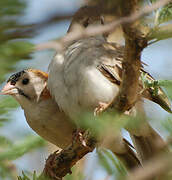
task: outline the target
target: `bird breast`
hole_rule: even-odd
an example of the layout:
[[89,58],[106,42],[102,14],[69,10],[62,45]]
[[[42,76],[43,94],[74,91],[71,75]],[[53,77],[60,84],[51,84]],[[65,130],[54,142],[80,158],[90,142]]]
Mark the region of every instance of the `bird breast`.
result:
[[71,143],[72,139],[72,134],[75,128],[73,124],[65,114],[61,111],[59,109],[57,105],[54,101],[50,100],[49,100],[42,102],[38,105],[34,105],[33,104],[31,108],[24,108],[26,119],[30,127],[39,135],[48,141],[52,143],[62,149],[69,145]]

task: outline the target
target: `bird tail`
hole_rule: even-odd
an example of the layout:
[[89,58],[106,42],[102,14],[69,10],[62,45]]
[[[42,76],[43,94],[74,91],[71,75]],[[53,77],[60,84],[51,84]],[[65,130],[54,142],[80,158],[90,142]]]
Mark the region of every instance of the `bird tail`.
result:
[[133,142],[135,148],[137,152],[138,157],[141,163],[145,163],[144,162],[152,157],[157,154],[164,151],[167,151],[166,143],[164,141],[161,137],[156,131],[151,128],[150,131],[150,133],[146,135],[148,136],[143,136],[131,135],[130,133],[130,136]]
[[117,158],[121,161],[128,170],[130,170],[136,167],[141,166],[141,164],[136,154],[133,150],[134,147],[125,139],[123,139],[124,147],[125,147],[125,151],[121,152],[122,153],[114,152],[114,153]]
[[124,165],[127,170],[130,170],[141,165],[141,164],[136,154],[133,149],[134,148],[127,140],[123,138],[120,132],[114,136],[109,136],[101,141],[101,146],[108,149],[112,151],[119,161]]
[[143,106],[142,101],[138,101],[140,102],[136,103],[135,110],[134,110],[138,115],[139,121],[140,119],[139,124],[137,128],[129,129],[128,130],[130,134],[130,136],[132,140],[137,153],[139,159],[142,163],[150,158],[155,155],[163,151],[168,151],[168,149],[166,145],[166,143],[162,138],[149,124],[146,120],[145,114]]

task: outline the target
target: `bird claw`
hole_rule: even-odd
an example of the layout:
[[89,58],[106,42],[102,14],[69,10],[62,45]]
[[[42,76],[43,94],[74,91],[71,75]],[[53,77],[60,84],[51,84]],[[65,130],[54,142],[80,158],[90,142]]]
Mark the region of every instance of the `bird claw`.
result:
[[97,108],[95,108],[94,112],[94,116],[96,116],[103,112],[106,108],[107,109],[110,103],[107,103],[99,102],[99,104]]
[[79,144],[80,142],[83,146],[87,146],[86,143],[86,142],[83,136],[84,132],[83,130],[77,129],[73,134],[73,142],[72,140],[73,143],[79,141]]

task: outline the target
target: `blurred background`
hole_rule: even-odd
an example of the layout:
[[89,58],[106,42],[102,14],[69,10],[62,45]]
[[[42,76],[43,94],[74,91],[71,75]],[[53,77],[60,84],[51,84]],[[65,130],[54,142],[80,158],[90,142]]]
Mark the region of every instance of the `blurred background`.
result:
[[[8,77],[15,72],[27,68],[35,68],[47,71],[48,65],[55,53],[53,50],[47,50],[36,52],[32,52],[33,45],[55,39],[65,34],[69,26],[71,20],[70,17],[77,9],[83,5],[84,0],[44,0],[0,0],[0,22],[1,20],[0,32],[0,90]],[[47,143],[35,134],[26,123],[23,111],[19,106],[15,100],[9,97],[0,96],[0,180],[9,179],[14,179],[24,171],[31,172],[35,170],[39,174],[43,168],[45,160],[48,156],[49,153],[55,151],[56,147]],[[166,39],[151,45],[145,49],[142,56],[142,60],[149,66],[144,67],[151,75],[157,79],[172,79],[172,39]],[[165,138],[169,135],[169,134],[164,125],[163,127],[164,122],[170,118],[169,114],[153,103],[145,101],[146,112],[153,127]],[[96,162],[98,161],[96,153],[87,155],[87,161],[85,164],[85,172],[89,172],[89,176],[95,179],[105,179],[107,175],[101,166]],[[123,43],[120,30],[117,30],[116,37],[114,36],[113,40],[120,43]],[[128,134],[124,131],[125,136],[129,139]]]

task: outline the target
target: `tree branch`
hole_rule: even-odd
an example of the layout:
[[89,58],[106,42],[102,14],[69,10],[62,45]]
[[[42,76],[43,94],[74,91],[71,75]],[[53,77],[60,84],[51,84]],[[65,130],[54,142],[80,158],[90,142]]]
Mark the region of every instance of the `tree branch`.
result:
[[170,24],[162,26],[152,29],[149,34],[148,34],[146,38],[147,38],[148,41],[154,40],[157,41],[166,39],[171,38],[172,38],[172,24]]
[[60,152],[56,152],[50,155],[46,161],[46,163],[43,171],[40,177],[39,176],[39,180],[44,180],[42,179],[47,178],[51,180],[60,180],[66,175],[69,173],[71,174],[71,168],[82,158],[88,153],[93,151],[95,147],[96,143],[96,140],[93,138],[86,136],[85,138],[84,135],[81,137],[85,139],[82,141],[78,140],[73,142],[72,143],[69,147],[65,149]]
[[[145,35],[141,30],[140,25],[138,21],[133,21],[135,22],[124,24],[122,26],[125,38],[125,47],[124,56],[123,67],[124,71],[122,81],[122,85],[120,89],[119,95],[115,98],[111,105],[121,112],[123,112],[129,109],[134,105],[137,100],[139,83],[140,70],[141,66],[141,62],[140,58],[142,50],[147,46],[147,41],[145,37]],[[138,12],[138,6],[139,2],[137,0],[133,1],[127,0],[125,3],[121,4],[121,14],[126,17],[129,16],[133,16],[130,14],[140,14],[140,12]]]
[[[139,88],[139,81],[141,65],[141,55],[142,51],[147,45],[147,37],[146,39],[147,34],[145,34],[144,29],[141,25],[140,21],[138,20],[139,21],[134,21],[129,23],[123,24],[122,27],[124,33],[125,41],[125,46],[123,64],[123,71],[122,82],[119,93],[113,101],[111,105],[111,107],[113,107],[120,112],[124,112],[127,110],[131,109],[139,99],[140,97],[138,96]],[[154,148],[154,144],[153,141],[157,140],[162,141],[163,147],[163,149],[166,149],[165,144],[161,137],[156,134],[153,129],[150,128],[150,129],[144,137],[142,131],[143,129],[145,120],[144,117],[140,117],[140,127],[138,127],[138,132],[140,129],[140,133],[139,136],[144,138],[139,140],[139,144],[135,144],[136,148],[138,154],[143,154],[143,157],[141,158],[141,162],[145,162],[144,161],[149,159],[152,154],[148,154],[146,153],[150,151],[155,155],[158,151],[158,153],[162,150],[156,146]],[[138,0],[126,0],[125,3],[121,4],[120,8],[122,16],[131,16],[132,13],[137,14],[139,6],[140,1]],[[146,140],[148,144],[150,142],[147,147],[143,147],[137,148],[141,144],[146,144],[145,140]],[[154,136],[150,138],[149,134],[153,131]],[[131,129],[130,134],[134,136],[134,133]],[[157,177],[157,175],[156,174],[153,178]]]
[[56,41],[52,41],[44,43],[39,44],[35,46],[35,50],[52,49],[58,50],[62,50],[64,48],[69,44],[75,40],[77,40],[81,38],[99,35],[100,34],[108,33],[112,31],[119,26],[124,24],[133,22],[144,16],[161,7],[162,6],[163,6],[170,2],[172,0],[160,0],[155,3],[151,5],[147,6],[146,6],[139,11],[133,13],[128,16],[126,16],[105,25],[103,25],[91,26],[85,29],[81,28],[82,27],[78,28],[78,27],[73,31],[67,34],[61,38]]

